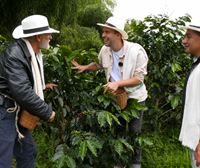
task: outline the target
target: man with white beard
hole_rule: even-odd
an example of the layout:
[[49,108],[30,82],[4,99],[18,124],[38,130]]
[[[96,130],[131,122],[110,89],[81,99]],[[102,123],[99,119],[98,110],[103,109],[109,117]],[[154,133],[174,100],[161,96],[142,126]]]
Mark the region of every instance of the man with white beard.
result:
[[44,100],[43,89],[52,89],[57,85],[51,84],[45,85],[44,79],[42,55],[41,52],[41,48],[49,49],[49,43],[52,38],[51,33],[60,33],[57,30],[50,28],[47,18],[41,15],[32,15],[22,20],[21,25],[15,28],[13,32],[13,39],[18,39],[5,50],[0,57],[0,168],[10,168],[11,166],[13,154],[15,156],[17,165],[18,168],[34,168],[34,164],[36,153],[35,144],[30,131],[17,123],[18,113],[19,117],[22,110],[28,111],[29,113],[49,122],[54,121],[55,113],[52,109]]

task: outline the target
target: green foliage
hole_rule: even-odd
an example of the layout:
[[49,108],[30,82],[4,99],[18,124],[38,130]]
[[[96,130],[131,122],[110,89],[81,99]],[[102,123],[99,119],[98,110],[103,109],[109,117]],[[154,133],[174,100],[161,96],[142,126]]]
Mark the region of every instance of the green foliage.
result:
[[117,117],[112,114],[112,113],[105,111],[104,111],[98,114],[98,122],[100,125],[100,127],[102,127],[106,125],[107,122],[111,128],[112,125],[112,122],[115,121],[119,126],[120,124],[120,123]]
[[120,139],[122,138],[115,140],[113,142],[115,151],[120,155],[118,156],[121,156],[124,150],[124,146],[125,147],[130,150],[133,151],[133,147],[124,139]]
[[80,26],[81,25],[87,27],[96,27],[94,28],[99,29],[99,26],[97,26],[97,23],[104,23],[107,18],[112,15],[111,13],[105,6],[101,5],[93,4],[94,5],[89,5],[85,8],[79,12],[78,22]]
[[[126,165],[130,164],[135,145],[132,140],[133,134],[128,133],[127,126],[131,119],[138,117],[139,111],[144,110],[142,106],[135,102],[131,105],[131,109],[120,110],[116,104],[113,96],[109,94],[103,94],[103,85],[106,81],[102,71],[84,73],[78,74],[71,69],[70,60],[75,59],[81,64],[87,64],[93,61],[97,61],[97,52],[93,49],[88,51],[84,50],[72,50],[66,46],[59,46],[48,51],[45,56],[46,78],[49,81],[53,81],[59,84],[58,89],[54,92],[46,94],[47,99],[57,111],[57,118],[51,129],[54,130],[54,135],[59,138],[57,148],[62,145],[62,150],[56,150],[54,157],[54,165],[64,167],[90,167],[111,167],[119,163]],[[150,130],[156,130],[160,132],[164,129],[168,129],[179,124],[181,120],[181,110],[180,103],[185,74],[191,62],[190,57],[185,54],[181,45],[181,40],[183,33],[182,26],[190,19],[188,16],[182,17],[174,21],[170,20],[167,16],[160,16],[156,17],[148,17],[142,22],[132,21],[127,27],[129,34],[130,40],[140,43],[147,51],[149,58],[149,73],[146,79],[147,86],[149,93],[149,98],[147,102],[148,110],[145,114],[145,131]],[[155,164],[166,161],[166,165],[173,165],[174,157],[167,157],[173,147],[179,145],[175,136],[167,143],[169,150],[165,146],[164,139],[160,141],[153,137],[143,136],[138,138],[138,142],[144,147],[146,163],[142,163],[147,167],[152,164],[154,168],[153,160],[157,159]],[[118,128],[121,126],[120,117],[126,121],[124,132],[120,132]],[[161,155],[157,150],[165,147],[166,151],[162,156],[166,159],[164,160],[156,155]],[[174,165],[178,165],[182,157],[176,159]],[[176,154],[181,154],[182,150],[179,148]],[[66,156],[70,160],[71,166],[66,160]],[[169,145],[172,140],[175,146]],[[149,151],[153,151],[153,155],[150,155]],[[187,163],[181,165],[185,166]]]
[[189,152],[189,150],[183,148],[176,137],[177,137],[177,133],[172,133],[174,132],[170,131],[170,137],[169,134],[167,136],[162,134],[162,135],[157,133],[147,134],[144,136],[147,138],[151,141],[152,145],[143,145],[143,156],[142,167],[147,168],[164,168],[162,167],[171,168],[190,168],[191,166]]
[[39,149],[38,154],[36,160],[37,158],[36,167],[39,168],[54,168],[55,166],[55,165],[52,159],[51,159],[53,156],[55,152],[55,146],[57,146],[59,142],[59,138],[58,140],[51,131],[48,131],[42,128],[43,127],[38,127],[34,132],[33,136],[35,137],[35,141],[37,142],[37,148]]
[[61,32],[59,36],[56,40],[61,42],[59,43],[67,45],[73,50],[80,49],[80,50],[94,48],[99,49],[102,43],[100,38],[99,35],[98,31],[93,28],[84,27],[77,25],[73,25],[75,26],[64,26],[61,28]]
[[6,38],[1,35],[0,36],[0,53],[4,50],[5,50],[9,43]]
[[[148,53],[149,59],[148,69],[149,73],[146,79],[147,87],[149,94],[149,98],[147,102],[148,110],[136,102],[132,102],[131,108],[121,111],[115,101],[115,99],[112,95],[103,93],[103,86],[106,82],[104,73],[100,70],[96,72],[78,73],[71,69],[71,60],[75,59],[81,64],[86,64],[97,61],[97,51],[101,44],[97,35],[96,31],[89,33],[91,29],[74,26],[61,29],[65,30],[60,34],[65,45],[57,46],[48,50],[44,50],[45,76],[46,82],[53,82],[59,85],[55,91],[45,93],[46,100],[53,108],[57,112],[55,120],[50,126],[42,122],[39,127],[35,130],[34,135],[38,144],[39,152],[37,158],[36,167],[41,168],[67,167],[72,168],[112,167],[117,164],[130,165],[132,156],[135,146],[132,139],[135,136],[129,132],[127,128],[128,123],[134,118],[137,118],[141,110],[146,110],[145,115],[145,125],[144,132],[151,132],[137,138],[137,142],[142,145],[144,153],[142,164],[144,168],[163,167],[189,167],[189,162],[188,151],[183,149],[178,142],[177,135],[169,131],[174,127],[178,128],[181,120],[181,108],[180,104],[182,91],[185,75],[191,62],[191,58],[184,53],[181,41],[184,32],[182,28],[191,18],[187,16],[181,17],[174,21],[165,16],[148,16],[143,22],[132,20],[127,26],[130,41],[134,41],[142,45]],[[0,36],[0,50],[4,49],[7,45],[6,40]],[[161,134],[163,129],[167,130],[169,134],[163,136],[157,133],[151,134],[154,129]],[[124,131],[119,131],[122,125],[121,118],[126,121]],[[91,39],[87,40],[90,35]]]
[[[138,116],[139,111],[143,110],[139,104],[135,101],[132,105],[132,109],[126,109],[125,111],[121,111],[118,106],[113,95],[107,93],[103,94],[103,86],[106,82],[105,76],[103,71],[91,72],[78,74],[73,70],[71,70],[71,60],[76,59],[81,64],[87,64],[94,61],[97,61],[97,52],[93,49],[87,50],[76,50],[72,51],[68,46],[58,46],[47,51],[44,51],[45,73],[47,81],[52,81],[58,84],[58,88],[52,92],[46,93],[46,100],[50,103],[57,113],[57,116],[54,123],[50,129],[43,125],[42,126],[56,136],[58,142],[53,159],[54,165],[62,167],[84,167],[109,167],[119,162],[126,165],[130,163],[131,156],[134,150],[134,144],[131,137],[135,135],[132,133],[128,137],[129,131],[127,130],[121,132],[117,131],[121,124],[119,118],[126,118],[127,126],[130,120]],[[69,159],[71,165],[65,160]]]
[[159,131],[165,128],[172,127],[180,123],[182,114],[181,113],[181,109],[182,91],[186,74],[192,61],[192,59],[185,53],[181,43],[182,38],[184,35],[184,31],[183,26],[185,26],[185,23],[191,21],[189,16],[180,17],[174,20],[170,20],[168,16],[158,15],[160,16],[149,16],[144,19],[144,21],[138,21],[132,20],[127,27],[130,41],[136,42],[142,45],[145,49],[149,57],[148,70],[148,74],[146,79],[147,89],[149,93],[149,98],[147,102],[148,109],[149,107],[147,119],[148,127],[151,126]]
[[[30,15],[35,14],[41,14],[47,16],[49,20],[51,26],[60,30],[62,26],[73,25],[77,23],[77,19],[79,15],[79,11],[84,10],[89,5],[95,4],[99,6],[100,6],[100,8],[108,9],[104,11],[106,11],[110,10],[108,8],[113,8],[114,4],[114,2],[110,0],[55,0],[37,0],[33,1],[29,0],[1,0],[0,7],[0,21],[1,19],[0,26],[0,34],[1,34],[7,37],[11,37],[11,33],[16,26],[20,25],[22,19]],[[101,12],[95,13],[93,13],[94,18],[98,17],[97,14],[101,16],[105,15],[103,14],[104,10],[102,11],[101,9]]]

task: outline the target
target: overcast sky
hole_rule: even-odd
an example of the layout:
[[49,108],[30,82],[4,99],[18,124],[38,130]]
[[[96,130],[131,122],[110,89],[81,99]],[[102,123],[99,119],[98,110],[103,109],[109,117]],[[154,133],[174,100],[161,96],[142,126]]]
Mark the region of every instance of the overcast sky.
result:
[[151,0],[116,0],[117,4],[115,8],[113,13],[114,15],[119,17],[123,20],[130,19],[135,18],[133,19],[143,20],[143,18],[151,14],[157,15],[158,14],[166,14],[172,18],[177,18],[177,17],[185,15],[187,13],[191,15],[193,19],[198,20],[199,20],[200,23],[200,0]]

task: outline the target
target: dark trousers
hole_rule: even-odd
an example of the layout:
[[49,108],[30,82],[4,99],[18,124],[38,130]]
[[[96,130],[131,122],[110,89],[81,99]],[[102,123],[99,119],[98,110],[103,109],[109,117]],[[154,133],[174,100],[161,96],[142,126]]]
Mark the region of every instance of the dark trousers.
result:
[[[130,121],[128,125],[128,131],[132,141],[134,142],[134,152],[132,160],[133,165],[134,164],[140,164],[141,162],[141,158],[142,152],[140,144],[137,142],[137,138],[141,133],[142,127],[143,115],[144,111],[140,111],[137,118],[135,118]],[[118,129],[119,132],[124,132],[126,128],[126,122],[123,118],[119,118],[119,120],[122,126],[121,125]],[[134,100],[130,99],[128,100],[128,104],[125,110],[128,111],[130,110],[135,107],[133,106]],[[145,102],[141,102],[140,104],[144,106],[145,104]]]
[[139,118],[136,118],[130,121],[129,128],[131,132],[134,132],[132,133],[136,135],[134,137],[133,135],[133,140],[135,144],[134,148],[133,163],[134,164],[140,164],[141,162],[141,158],[142,152],[140,144],[136,141],[136,139],[141,133],[142,124],[143,118],[143,113],[145,112],[141,111],[139,115]]
[[7,112],[5,107],[1,106],[0,107],[0,168],[11,168],[12,160],[13,156],[15,156],[17,165],[17,168],[34,168],[34,162],[36,155],[36,151],[35,144],[32,137],[31,132],[24,128],[19,128],[21,133],[26,137],[21,140],[18,140],[18,138],[15,125],[15,113],[9,113]]

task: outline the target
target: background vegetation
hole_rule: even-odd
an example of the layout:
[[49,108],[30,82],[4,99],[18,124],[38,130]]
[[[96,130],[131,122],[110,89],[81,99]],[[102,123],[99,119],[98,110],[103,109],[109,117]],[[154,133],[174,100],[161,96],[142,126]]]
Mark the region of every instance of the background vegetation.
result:
[[[118,163],[122,163],[128,167],[131,163],[131,158],[135,145],[132,140],[134,135],[125,130],[119,133],[120,122],[119,118],[124,118],[127,125],[132,118],[137,116],[142,107],[135,101],[133,110],[129,113],[125,110],[121,112],[114,99],[110,94],[103,94],[102,86],[105,82],[104,74],[101,70],[96,72],[90,72],[78,74],[71,69],[71,60],[75,59],[82,64],[86,64],[92,61],[97,61],[98,52],[102,44],[100,37],[101,30],[96,25],[97,22],[104,22],[111,13],[114,3],[108,0],[88,0],[84,1],[80,0],[33,1],[35,2],[24,1],[2,0],[0,7],[1,11],[0,16],[1,20],[0,27],[0,52],[12,41],[10,32],[20,23],[21,19],[28,15],[37,13],[47,15],[51,25],[62,32],[58,35],[54,36],[53,46],[49,51],[44,51],[46,82],[52,81],[58,84],[58,88],[52,92],[45,92],[46,100],[53,108],[57,113],[55,121],[51,124],[41,122],[33,133],[38,146],[37,168],[60,168],[68,167],[89,168],[112,167]],[[147,16],[143,21],[132,20],[127,22],[126,29],[129,35],[129,41],[140,43],[145,49],[149,55],[148,75],[145,80],[149,94],[149,97],[146,103],[143,127],[143,133],[137,140],[142,145],[143,151],[143,159],[142,164],[144,168],[159,168],[163,167],[172,168],[190,168],[188,151],[179,144],[178,138],[182,116],[181,105],[181,99],[183,86],[185,77],[192,60],[189,56],[185,54],[181,43],[184,32],[182,27],[191,20],[189,16],[185,16],[172,20],[168,16],[162,15],[157,16]]]

